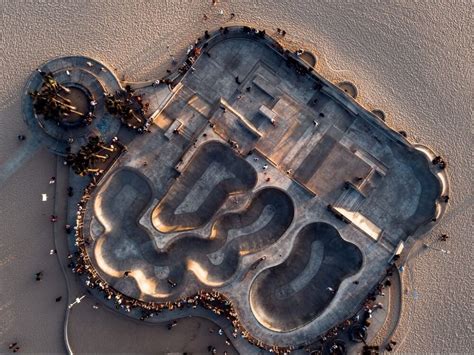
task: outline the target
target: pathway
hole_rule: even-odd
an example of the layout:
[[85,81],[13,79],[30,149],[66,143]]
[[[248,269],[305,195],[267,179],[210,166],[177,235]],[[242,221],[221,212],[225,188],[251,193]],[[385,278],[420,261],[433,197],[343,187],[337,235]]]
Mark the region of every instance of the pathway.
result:
[[37,152],[40,147],[42,147],[42,143],[40,139],[33,136],[25,141],[20,148],[16,150],[15,155],[12,156],[5,162],[0,166],[0,186],[4,185],[10,176],[11,176],[33,156]]
[[386,306],[388,307],[387,312],[387,316],[383,325],[376,335],[369,343],[372,345],[379,345],[383,349],[388,344],[396,330],[399,323],[400,318],[402,309],[402,285],[400,273],[396,270],[390,279],[392,283],[390,287],[390,291],[388,293],[389,298]]

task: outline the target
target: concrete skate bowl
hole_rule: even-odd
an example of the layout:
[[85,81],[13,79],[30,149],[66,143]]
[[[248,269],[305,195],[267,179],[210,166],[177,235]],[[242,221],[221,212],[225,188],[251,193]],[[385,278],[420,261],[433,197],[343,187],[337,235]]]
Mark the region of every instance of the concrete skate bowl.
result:
[[223,204],[229,195],[248,191],[255,186],[257,179],[255,170],[248,162],[236,155],[232,149],[214,140],[201,146],[182,174],[153,211],[152,216],[152,222],[156,229],[164,233],[185,231],[200,227],[208,223]]
[[140,269],[145,275],[147,271],[144,256],[140,251],[143,246],[138,242],[146,240],[150,242],[148,235],[144,229],[139,226],[138,220],[149,204],[152,198],[153,191],[146,178],[137,171],[126,168],[118,171],[112,175],[100,189],[94,201],[94,212],[97,219],[105,228],[104,233],[97,237],[92,247],[91,259],[96,269],[102,277],[114,287],[127,295],[138,298],[143,291],[140,286],[134,285],[133,278],[123,280],[123,273],[128,270],[135,270]]
[[114,173],[99,190],[96,195],[97,197],[94,203],[94,210],[96,214],[101,216],[101,219],[107,220],[107,225],[112,229],[116,229],[114,224],[120,224],[133,223],[137,225],[137,218],[152,198],[153,192],[152,187],[144,176],[137,170],[128,168],[124,168]]
[[213,243],[213,252],[207,253],[207,257],[199,262],[206,267],[208,274],[207,278],[211,282],[221,282],[231,277],[237,269],[241,256],[256,253],[268,247],[280,239],[293,221],[294,213],[294,206],[290,197],[283,191],[273,188],[266,188],[257,193],[247,208],[241,212],[225,214],[219,217],[212,227],[210,239]]
[[[301,327],[315,319],[329,306],[342,281],[360,270],[363,259],[361,251],[353,244],[343,240],[336,228],[327,223],[317,222],[308,225],[302,228],[296,237],[292,250],[288,258],[281,264],[265,270],[256,277],[251,286],[249,295],[252,311],[259,323],[275,332],[288,332]],[[331,292],[328,287],[332,288],[336,292]]]
[[[221,286],[230,280],[236,272],[240,262],[241,256],[256,253],[268,247],[277,241],[285,232],[293,221],[294,207],[290,197],[278,189],[268,188],[258,192],[247,207],[241,211],[222,215],[215,220],[209,239],[204,239],[188,234],[183,235],[167,247],[166,251],[159,253],[152,249],[155,256],[154,265],[167,266],[172,272],[177,266],[180,270],[185,269],[196,277],[203,287],[217,287]],[[187,295],[197,292],[197,288],[185,286]],[[181,280],[172,279],[176,282]]]
[[[94,260],[100,274],[116,289],[129,296],[146,301],[168,301],[191,295],[203,288],[220,286],[232,278],[237,269],[242,255],[259,252],[274,243],[282,236],[293,221],[294,207],[290,197],[281,190],[270,188],[260,190],[244,210],[220,216],[213,225],[211,238],[205,239],[189,234],[184,234],[161,252],[156,249],[150,237],[136,222],[150,199],[151,191],[145,179],[130,170],[123,170],[113,175],[103,190],[96,209],[103,224],[107,226],[105,232],[96,244],[94,252]],[[122,277],[126,270],[132,271],[127,278]],[[172,287],[168,280],[172,280],[178,286]],[[199,282],[192,282],[191,276],[195,277]]]

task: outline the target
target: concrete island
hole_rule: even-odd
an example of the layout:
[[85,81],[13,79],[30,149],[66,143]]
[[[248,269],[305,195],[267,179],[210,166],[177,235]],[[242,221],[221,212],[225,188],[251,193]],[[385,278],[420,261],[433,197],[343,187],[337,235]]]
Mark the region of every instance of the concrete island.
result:
[[385,124],[382,110],[368,111],[357,102],[357,88],[349,82],[333,84],[316,73],[317,57],[308,52],[290,52],[263,31],[241,26],[206,32],[188,51],[187,60],[164,78],[142,82],[120,81],[113,69],[91,58],[76,56],[56,58],[42,65],[29,79],[23,99],[24,117],[33,133],[54,153],[64,157],[64,163],[70,166],[71,189],[82,192],[68,208],[70,235],[71,269],[81,277],[89,292],[120,312],[147,322],[157,322],[164,313],[170,320],[174,312],[181,318],[203,308],[228,321],[226,331],[232,342],[242,338],[249,341],[245,352],[270,351],[278,353],[301,351],[336,354],[357,351],[374,353],[390,345],[397,325],[401,304],[400,270],[410,250],[443,215],[448,189],[444,161],[425,146],[410,144],[404,132],[395,132]]

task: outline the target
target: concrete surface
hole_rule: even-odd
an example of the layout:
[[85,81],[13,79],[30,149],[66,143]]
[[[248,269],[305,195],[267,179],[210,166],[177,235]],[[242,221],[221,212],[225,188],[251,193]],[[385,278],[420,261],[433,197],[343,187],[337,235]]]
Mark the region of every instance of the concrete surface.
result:
[[[234,27],[223,33],[216,32],[203,47],[204,51],[174,90],[173,98],[155,119],[156,127],[148,134],[136,138],[128,144],[126,154],[107,174],[109,178],[97,188],[86,208],[84,236],[93,235],[93,242],[85,247],[101,278],[123,294],[144,301],[166,302],[191,296],[202,288],[221,291],[232,300],[244,328],[259,341],[272,346],[298,346],[311,343],[317,337],[355,314],[371,290],[384,275],[399,242],[422,237],[419,228],[430,225],[437,212],[436,204],[444,188],[429,158],[319,75],[315,74],[278,49],[273,39]],[[358,223],[342,223],[327,209],[328,205],[350,210],[384,233],[376,240]],[[295,313],[292,306],[304,301],[313,303],[313,307]],[[288,281],[295,285],[280,300],[275,296]],[[261,105],[273,108],[275,117],[262,117]],[[233,207],[231,195],[246,200]],[[252,273],[252,266],[264,257],[265,261]],[[305,254],[312,246],[325,252]],[[291,186],[301,186],[307,193],[293,191]],[[286,252],[268,253],[277,245]],[[271,189],[261,189],[263,184],[280,189],[273,193]],[[242,211],[234,215],[224,214],[228,209]],[[167,235],[165,244],[153,244]],[[306,244],[308,232],[315,243]],[[229,239],[229,231],[236,231],[236,237]],[[299,259],[299,267],[287,267]],[[357,273],[358,287],[351,283]],[[355,194],[347,194],[349,187]]]
[[[470,125],[469,74],[468,60],[470,52],[469,4],[465,2],[352,4],[332,2],[315,7],[313,1],[304,1],[295,6],[294,2],[264,2],[259,3],[227,2],[214,7],[205,2],[188,4],[177,10],[176,4],[165,3],[158,7],[152,2],[129,5],[113,3],[29,3],[3,2],[1,8],[5,20],[1,27],[5,42],[5,54],[2,58],[1,80],[6,84],[0,90],[0,160],[3,174],[7,165],[9,180],[2,184],[2,242],[10,246],[2,249],[2,275],[2,287],[15,296],[2,301],[2,309],[13,314],[22,314],[25,304],[33,304],[37,295],[19,281],[29,277],[28,264],[46,268],[44,253],[37,252],[45,247],[43,238],[38,238],[39,233],[50,233],[50,223],[36,216],[48,217],[37,194],[46,192],[47,182],[53,173],[44,167],[52,159],[43,152],[28,149],[21,164],[4,164],[10,158],[18,159],[23,146],[17,142],[15,135],[26,132],[21,116],[20,99],[26,78],[39,64],[57,55],[84,53],[99,58],[124,72],[128,78],[143,80],[165,70],[163,63],[172,64],[165,46],[170,45],[174,55],[184,52],[185,44],[194,41],[196,31],[225,24],[231,11],[237,14],[235,21],[259,25],[267,29],[284,28],[288,33],[283,41],[296,49],[302,46],[318,54],[318,69],[335,82],[347,79],[358,84],[360,102],[372,108],[383,108],[390,126],[408,131],[411,142],[428,142],[450,162],[452,189],[449,212],[430,236],[434,241],[439,233],[449,231],[451,237],[446,246],[451,252],[449,256],[429,249],[419,255],[413,275],[413,285],[407,296],[417,306],[403,315],[402,327],[405,331],[401,352],[466,352],[472,349],[472,313],[470,306],[472,272],[463,261],[473,260],[463,237],[470,234],[469,228],[472,217],[472,191],[469,177],[470,167],[469,155],[472,138]],[[42,312],[43,307],[30,308],[28,319],[12,321],[3,316],[1,339],[5,345],[17,337],[23,339],[23,351],[61,352],[61,340],[55,327],[40,326],[30,320],[42,319],[42,326],[49,320],[59,324],[63,318],[63,313]],[[97,352],[103,344],[92,332],[84,341],[94,342]],[[10,242],[11,235],[28,237],[26,244]],[[206,13],[210,20],[202,21],[199,13]],[[111,317],[102,321],[108,324],[114,323]],[[87,18],[96,25],[91,31]],[[14,210],[16,200],[23,207]],[[225,17],[217,14],[222,7]],[[20,293],[26,301],[18,302]],[[36,229],[34,237],[27,231]],[[28,186],[28,194],[24,193],[24,186]]]

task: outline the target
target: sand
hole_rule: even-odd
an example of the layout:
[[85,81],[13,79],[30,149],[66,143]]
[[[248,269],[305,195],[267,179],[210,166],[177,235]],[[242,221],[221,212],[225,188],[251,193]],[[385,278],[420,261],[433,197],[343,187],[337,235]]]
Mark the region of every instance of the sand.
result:
[[[343,79],[353,81],[360,91],[359,101],[366,107],[383,109],[388,114],[387,123],[395,129],[408,131],[410,141],[428,144],[447,160],[452,188],[449,211],[429,237],[433,240],[444,231],[452,237],[443,246],[450,254],[429,250],[419,257],[412,272],[413,282],[409,297],[416,291],[414,312],[405,315],[401,323],[406,329],[401,352],[468,352],[473,350],[472,271],[472,149],[473,133],[471,104],[472,100],[471,30],[472,3],[468,1],[411,2],[333,1],[316,2],[312,0],[223,1],[213,8],[210,1],[77,1],[73,2],[47,1],[1,1],[0,41],[2,52],[0,59],[0,168],[0,197],[0,351],[11,341],[21,338],[22,350],[29,352],[64,352],[62,337],[63,304],[56,304],[53,299],[67,291],[57,260],[48,254],[52,246],[51,227],[48,217],[53,207],[52,201],[41,202],[41,192],[53,193],[47,181],[55,172],[55,161],[42,149],[28,149],[26,156],[34,157],[18,168],[4,169],[6,161],[18,155],[25,148],[15,139],[18,133],[28,133],[21,114],[20,99],[27,77],[39,64],[53,57],[71,54],[89,55],[107,63],[131,81],[157,77],[172,65],[169,52],[179,57],[193,40],[207,28],[243,23],[265,28],[269,34],[278,27],[287,30],[287,46],[312,50],[320,57],[318,71],[335,81]],[[71,332],[71,345],[87,343],[91,336],[100,337],[98,332]],[[45,270],[45,278],[40,285],[34,282],[33,273]],[[140,330],[136,330],[137,352],[148,343],[140,341]],[[85,311],[80,322],[99,322]],[[106,325],[115,322],[115,315],[107,314],[102,320]],[[236,14],[235,20],[226,22],[231,12]],[[123,336],[123,328],[115,327],[118,336]],[[210,18],[206,22],[202,18],[204,12]]]

